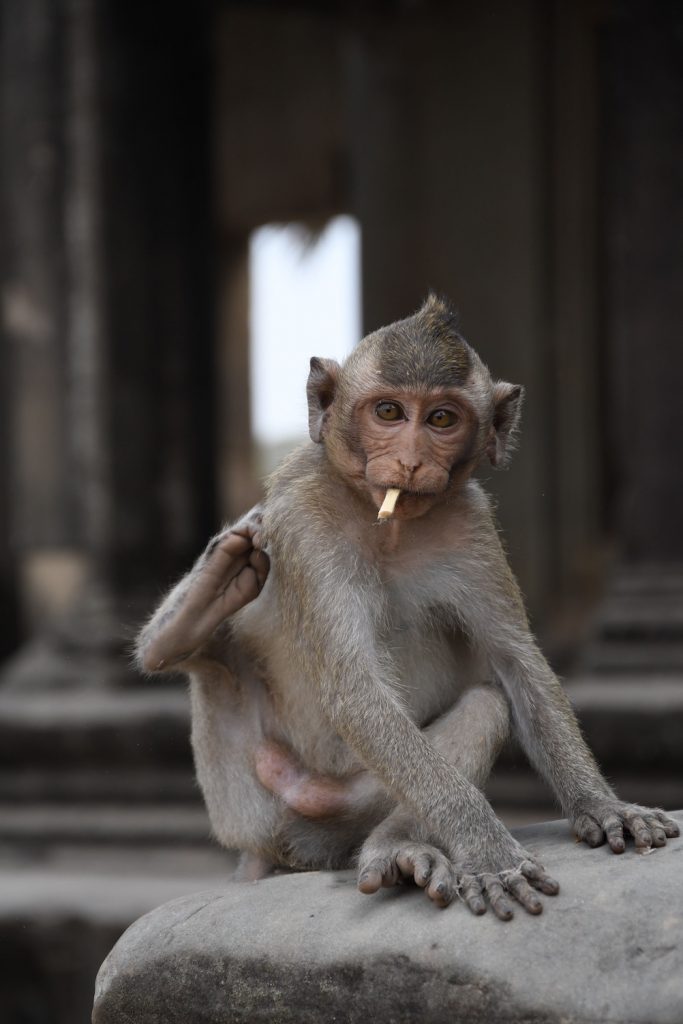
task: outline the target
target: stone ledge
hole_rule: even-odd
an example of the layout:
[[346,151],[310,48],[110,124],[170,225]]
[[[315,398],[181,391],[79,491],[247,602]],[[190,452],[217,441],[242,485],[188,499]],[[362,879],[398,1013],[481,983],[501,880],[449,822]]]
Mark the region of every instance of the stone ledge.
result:
[[386,890],[371,898],[356,893],[353,872],[292,874],[183,897],[152,911],[128,929],[104,962],[98,976],[93,1024],[164,1024],[252,1022],[315,1024],[321,1022],[413,1024],[493,1024],[498,1021],[533,1024],[679,1024],[683,1017],[683,838],[650,856],[637,856],[631,847],[620,859],[604,848],[592,851],[571,841],[564,821],[517,829],[516,836],[539,855],[563,887],[557,899],[547,899],[544,915],[533,919],[520,909],[511,923],[502,925],[491,914],[475,919],[461,904],[438,912],[418,890]]

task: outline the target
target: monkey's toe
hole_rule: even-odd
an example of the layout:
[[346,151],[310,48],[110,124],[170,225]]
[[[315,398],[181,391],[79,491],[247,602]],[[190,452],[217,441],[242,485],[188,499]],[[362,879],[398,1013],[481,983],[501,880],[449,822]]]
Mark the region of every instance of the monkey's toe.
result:
[[430,900],[437,906],[446,907],[451,903],[457,893],[457,879],[455,871],[450,862],[440,850],[427,844],[410,840],[396,840],[376,843],[361,856],[358,886],[361,892],[368,894],[374,893],[381,887],[387,887],[399,884],[405,879],[410,880],[425,891]]
[[394,858],[378,857],[364,864],[359,870],[358,887],[363,894],[373,894],[383,887],[390,887],[399,883],[401,878],[401,873]]

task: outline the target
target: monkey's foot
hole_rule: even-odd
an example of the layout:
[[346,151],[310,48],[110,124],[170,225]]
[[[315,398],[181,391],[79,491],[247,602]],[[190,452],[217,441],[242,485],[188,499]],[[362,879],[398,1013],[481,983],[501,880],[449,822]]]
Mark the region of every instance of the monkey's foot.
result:
[[257,506],[231,528],[222,532],[212,539],[207,547],[195,585],[190,592],[197,606],[203,602],[214,610],[219,609],[222,618],[229,616],[257,597],[263,587],[269,571],[269,558],[262,549],[262,516]]
[[252,512],[232,528],[213,538],[189,579],[189,584],[183,592],[178,593],[175,606],[168,609],[158,623],[157,628],[143,644],[141,655],[143,667],[150,672],[159,671],[187,660],[204,644],[223,621],[257,597],[265,582],[269,569],[269,558],[260,548],[260,514]]
[[679,825],[659,809],[652,809],[626,803],[610,797],[600,798],[590,801],[585,801],[571,819],[572,828],[578,840],[586,842],[590,847],[597,847],[607,842],[614,853],[621,854],[625,849],[625,834],[633,837],[637,851],[642,852],[666,845],[667,838],[673,838],[680,835]]
[[375,839],[371,836],[362,849],[359,860],[358,887],[362,893],[373,894],[381,888],[401,884],[404,879],[412,879],[438,907],[446,907],[451,903],[459,888],[456,870],[449,860],[439,849],[426,843],[409,840]]
[[275,865],[269,860],[255,853],[248,851],[243,851],[240,855],[238,863],[233,876],[233,880],[239,882],[250,882],[259,880],[267,877],[275,873],[276,869]]
[[263,786],[271,792],[281,797],[289,808],[304,817],[314,819],[336,815],[353,808],[360,796],[359,790],[364,788],[366,772],[347,780],[313,774],[302,766],[291,752],[274,741],[268,740],[258,746],[255,757],[255,768],[257,777]]

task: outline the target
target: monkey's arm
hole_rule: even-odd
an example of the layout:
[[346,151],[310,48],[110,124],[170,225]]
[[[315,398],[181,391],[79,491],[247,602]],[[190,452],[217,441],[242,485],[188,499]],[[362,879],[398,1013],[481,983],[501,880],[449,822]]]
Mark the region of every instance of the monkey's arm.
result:
[[177,671],[180,666],[187,668],[189,663],[206,644],[223,621],[258,595],[265,581],[269,567],[268,557],[261,549],[261,510],[257,505],[235,525],[224,530],[213,538],[190,572],[171,590],[139,635],[136,645],[136,658],[141,669],[146,672]]
[[603,776],[581,733],[577,720],[562,686],[539,649],[529,629],[519,589],[510,571],[496,534],[487,541],[489,559],[471,559],[468,598],[460,603],[459,614],[473,636],[488,652],[492,667],[508,693],[518,736],[533,764],[553,788],[577,836],[593,847],[607,841],[615,854],[625,850],[624,830],[633,836],[637,849],[665,845],[666,839],[680,834],[678,825],[661,811],[633,805],[620,801]]
[[529,633],[520,636],[510,652],[499,649],[492,658],[496,672],[510,696],[517,733],[533,764],[552,786],[577,837],[592,846],[600,845],[606,840],[614,853],[622,853],[625,848],[625,830],[634,837],[636,848],[644,849],[666,845],[666,838],[679,835],[678,825],[660,810],[641,807],[621,801],[604,778],[582,735],[572,708],[559,682]]
[[[390,650],[381,640],[382,605],[386,597],[380,581],[363,559],[346,550],[336,552],[334,537],[299,540],[292,532],[278,534],[274,526],[273,555],[275,565],[289,564],[290,572],[278,580],[284,624],[289,633],[292,652],[302,659],[302,673],[318,685],[321,705],[334,728],[399,801],[424,822],[439,844],[467,875],[476,876],[493,899],[498,891],[502,894],[502,875],[515,875],[514,883],[526,884],[521,874],[540,871],[543,878],[547,877],[501,823],[481,792],[429,742],[401,705]],[[305,576],[306,586],[296,584]]]

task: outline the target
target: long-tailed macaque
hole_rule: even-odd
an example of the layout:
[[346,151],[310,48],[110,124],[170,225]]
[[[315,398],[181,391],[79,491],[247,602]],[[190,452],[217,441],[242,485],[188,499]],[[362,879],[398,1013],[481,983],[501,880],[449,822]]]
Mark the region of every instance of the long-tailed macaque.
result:
[[145,672],[185,671],[191,679],[192,735],[196,767],[215,835],[225,846],[243,851],[242,875],[256,878],[275,864],[297,868],[344,867],[358,859],[360,891],[370,893],[409,876],[443,907],[458,893],[474,914],[484,913],[488,900],[499,919],[512,917],[511,896],[534,915],[543,909],[538,893],[555,894],[559,886],[503,826],[481,791],[511,724],[534,765],[553,788],[576,836],[593,847],[606,840],[615,853],[623,852],[627,833],[639,848],[663,846],[679,829],[663,812],[624,803],[613,793],[584,742],[568,700],[530,633],[520,592],[503,553],[488,499],[472,474],[484,459],[499,467],[507,462],[518,427],[522,387],[492,380],[487,368],[459,333],[448,305],[432,295],[418,313],[367,336],[343,364],[312,358],[308,393],[311,442],[296,450],[270,479],[264,504],[214,538],[189,574],[171,591],[138,639],[138,661]]

